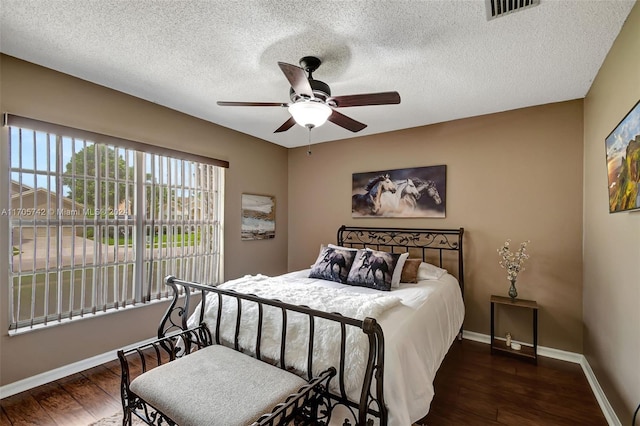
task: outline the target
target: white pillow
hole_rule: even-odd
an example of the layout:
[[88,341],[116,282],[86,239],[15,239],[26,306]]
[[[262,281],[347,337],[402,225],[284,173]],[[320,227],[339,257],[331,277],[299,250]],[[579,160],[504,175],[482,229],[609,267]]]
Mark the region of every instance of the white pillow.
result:
[[[323,251],[327,246],[328,245],[322,244],[321,243],[320,249],[320,253],[324,252]],[[313,268],[315,264],[315,261],[313,265],[312,263],[310,266],[310,268]]]
[[436,280],[440,279],[443,275],[448,274],[446,270],[425,262],[422,262],[418,268],[417,277],[417,281],[426,280]]
[[398,288],[400,284],[402,272],[404,265],[406,261],[409,256],[409,252],[401,254],[399,258],[395,268],[392,276],[391,287],[394,288]]
[[336,249],[338,249],[350,251],[355,251],[359,250],[357,248],[340,246],[332,244],[329,244],[328,247]]

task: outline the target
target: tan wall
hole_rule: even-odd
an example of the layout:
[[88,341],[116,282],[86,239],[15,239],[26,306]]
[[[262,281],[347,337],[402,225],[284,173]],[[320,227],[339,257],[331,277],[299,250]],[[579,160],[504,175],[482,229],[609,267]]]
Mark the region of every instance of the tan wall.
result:
[[[583,107],[579,100],[518,110],[349,140],[314,145],[312,156],[306,156],[306,148],[291,149],[289,153],[289,269],[306,268],[315,260],[320,244],[335,241],[337,228],[341,225],[419,227],[465,227],[466,330],[489,334],[489,298],[491,294],[507,295],[508,285],[505,271],[498,266],[497,248],[509,237],[516,243],[530,238],[530,258],[518,281],[519,297],[537,300],[541,307],[539,327],[540,345],[582,353],[582,207]],[[350,207],[352,173],[434,165],[447,164],[447,217],[443,219],[352,219]],[[508,329],[517,340],[531,335],[530,317],[505,312],[502,331]]]
[[[226,160],[231,163],[226,175],[225,204],[225,277],[229,279],[251,273],[279,274],[287,271],[287,149],[159,106],[121,93],[3,55],[0,59],[0,106],[2,111],[77,128]],[[74,362],[152,337],[164,304],[133,309],[121,315],[109,315],[10,337],[3,331],[0,337],[0,385],[5,385]],[[240,241],[240,201],[242,192],[276,195],[276,239],[259,241]],[[0,297],[0,330],[8,330],[8,304],[5,286]],[[7,130],[2,128],[2,148],[0,152],[0,166],[7,167]],[[0,244],[0,271],[7,271],[8,244]],[[6,185],[0,185],[0,207],[7,208],[8,195]],[[0,227],[7,227],[7,216],[1,216]],[[6,283],[6,277],[0,281]]]
[[640,4],[636,3],[600,70],[584,101],[584,152],[584,195],[584,353],[622,424],[631,424],[632,413],[640,401],[640,212],[608,214],[606,162],[604,140],[640,98]]

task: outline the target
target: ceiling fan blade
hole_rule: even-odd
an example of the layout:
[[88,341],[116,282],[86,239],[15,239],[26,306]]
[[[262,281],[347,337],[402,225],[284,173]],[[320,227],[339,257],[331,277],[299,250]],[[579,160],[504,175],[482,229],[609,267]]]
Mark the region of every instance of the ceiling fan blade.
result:
[[273,132],[276,133],[283,132],[289,129],[295,125],[296,123],[293,117],[291,117],[277,129]]
[[278,62],[278,64],[291,86],[298,95],[303,95],[312,98],[314,97],[311,86],[309,82],[306,74],[304,70],[297,66],[281,62]]
[[367,125],[357,121],[345,115],[333,110],[331,114],[328,119],[330,121],[337,125],[342,127],[353,132],[357,132],[362,130],[367,127]]
[[337,108],[347,107],[375,105],[400,104],[400,96],[398,92],[392,91],[394,92],[385,92],[364,94],[340,96],[333,97],[328,101],[333,101],[336,105]]
[[222,106],[276,106],[285,107],[289,106],[289,105],[285,103],[269,102],[237,102],[223,101],[219,101],[218,100],[217,105]]

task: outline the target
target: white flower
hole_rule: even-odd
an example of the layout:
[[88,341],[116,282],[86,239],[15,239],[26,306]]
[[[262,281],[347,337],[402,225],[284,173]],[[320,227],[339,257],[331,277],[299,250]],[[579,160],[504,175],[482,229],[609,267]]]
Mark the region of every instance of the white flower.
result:
[[525,260],[529,258],[529,256],[526,252],[526,246],[530,241],[528,240],[520,244],[520,246],[516,252],[511,252],[509,245],[511,241],[509,238],[500,249],[496,250],[502,259],[499,263],[499,265],[507,270],[507,276],[508,280],[513,281],[517,280],[518,273],[525,269],[523,265]]

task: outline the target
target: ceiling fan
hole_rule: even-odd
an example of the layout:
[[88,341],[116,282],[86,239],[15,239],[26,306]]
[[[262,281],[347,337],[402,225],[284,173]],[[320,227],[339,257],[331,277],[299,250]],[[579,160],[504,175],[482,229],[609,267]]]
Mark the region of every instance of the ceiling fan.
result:
[[312,73],[316,71],[321,64],[321,60],[313,56],[306,56],[299,60],[300,67],[282,62],[277,63],[291,85],[290,94],[291,103],[265,102],[240,102],[218,101],[217,104],[221,106],[274,106],[287,107],[292,116],[273,133],[285,132],[297,123],[302,126],[311,129],[324,124],[327,120],[350,131],[355,132],[363,130],[367,125],[357,121],[337,111],[336,108],[376,105],[400,104],[400,96],[397,91],[339,96],[331,96],[330,87],[325,83],[312,77]]

